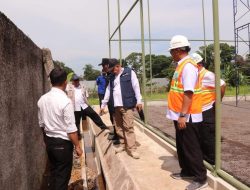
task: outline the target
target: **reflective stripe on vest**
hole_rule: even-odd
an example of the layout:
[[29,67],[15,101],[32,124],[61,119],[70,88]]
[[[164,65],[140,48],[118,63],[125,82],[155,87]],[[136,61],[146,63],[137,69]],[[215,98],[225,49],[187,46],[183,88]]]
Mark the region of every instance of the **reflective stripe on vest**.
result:
[[[188,63],[190,63],[196,67],[197,69],[197,65],[192,59],[188,58],[189,59],[186,59],[178,65],[176,69],[172,79],[171,84],[170,90],[168,96],[168,108],[173,111],[178,112],[180,113],[182,108],[183,101],[184,95],[184,89],[181,78],[184,66]],[[192,98],[192,102],[190,107],[187,113],[194,114],[202,113],[202,108],[201,85],[201,81],[199,75],[198,78],[194,91]]]
[[[215,101],[215,87],[202,86],[202,106],[206,106],[206,105],[210,104],[210,103]],[[200,80],[202,81],[205,75],[208,71],[207,69],[203,68],[202,68],[199,73],[200,75]]]

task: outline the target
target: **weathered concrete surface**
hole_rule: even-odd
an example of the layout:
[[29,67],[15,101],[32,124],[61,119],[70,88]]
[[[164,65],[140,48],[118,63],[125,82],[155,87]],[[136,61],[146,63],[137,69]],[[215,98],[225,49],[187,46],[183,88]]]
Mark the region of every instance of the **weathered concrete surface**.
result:
[[[178,162],[175,156],[146,135],[142,131],[137,128],[135,128],[136,135],[139,146],[138,147],[138,151],[142,157],[138,160],[136,160],[128,156],[126,152],[115,154],[115,152],[113,144],[107,140],[107,133],[105,132],[100,133],[100,130],[92,124],[91,128],[95,136],[95,146],[97,158],[101,163],[104,173],[107,184],[108,190],[167,190],[165,189],[174,190],[183,190],[188,185],[190,181],[175,180],[169,176],[173,172],[179,172],[179,167]],[[107,113],[106,115],[102,116],[106,124],[109,124],[109,117]],[[210,187],[203,189],[206,190],[212,189]]]
[[24,190],[35,190],[40,189],[42,182],[42,177],[45,167],[45,148],[40,130],[38,126],[37,113],[37,101],[42,94],[48,89],[48,84],[43,65],[43,60],[42,50],[39,48],[20,30],[4,15],[0,11],[0,153],[0,189],[13,190],[13,189]]
[[[250,130],[249,126],[250,120],[250,102],[242,99],[238,102],[238,107],[235,106],[235,99],[232,99],[232,97],[224,97],[223,100],[221,114],[222,114],[221,121],[221,134],[222,136],[221,151],[222,169],[229,173],[231,175],[245,184],[250,186],[250,139]],[[175,130],[172,121],[166,118],[167,101],[153,101],[148,103],[148,113],[150,113],[148,116],[148,123],[157,130],[162,131],[164,135],[169,137],[175,140]]]

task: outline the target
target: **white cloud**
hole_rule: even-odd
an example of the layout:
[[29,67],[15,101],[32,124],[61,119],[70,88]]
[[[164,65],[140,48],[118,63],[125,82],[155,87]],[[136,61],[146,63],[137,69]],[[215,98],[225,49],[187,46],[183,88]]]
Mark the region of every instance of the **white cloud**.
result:
[[[96,66],[100,62],[101,58],[108,56],[108,33],[107,4],[107,0],[75,0],[71,1],[65,0],[21,0],[0,0],[1,10],[7,16],[40,47],[47,47],[51,49],[54,59],[64,61],[67,65],[71,67],[79,74],[81,74],[83,65],[87,63],[91,63]],[[175,34],[184,34],[193,39],[203,39],[202,24],[201,1],[193,0],[180,1],[172,0],[151,0],[151,29],[153,38],[170,38]],[[228,0],[220,0],[220,33],[222,39],[233,39],[233,17],[232,2],[228,3]],[[139,3],[136,8],[131,13],[122,26],[122,38],[140,38],[140,28]],[[206,0],[206,26],[207,38],[213,39],[212,11],[212,0]],[[117,25],[117,0],[110,0],[111,28],[111,33]],[[123,42],[123,57],[129,53],[135,51],[140,51],[140,43]],[[154,42],[152,51],[155,53],[167,53],[168,42]],[[134,2],[134,0],[121,1],[121,19]],[[147,38],[148,33],[147,24],[147,1],[144,1],[145,37]],[[118,42],[112,42],[113,56],[118,57]],[[118,34],[114,38],[118,39]]]

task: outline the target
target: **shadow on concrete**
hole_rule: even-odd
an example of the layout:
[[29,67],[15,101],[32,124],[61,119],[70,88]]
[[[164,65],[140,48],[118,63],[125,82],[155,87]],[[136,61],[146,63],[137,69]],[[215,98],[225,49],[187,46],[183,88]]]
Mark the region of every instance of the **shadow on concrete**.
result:
[[168,171],[172,173],[177,172],[179,172],[180,169],[179,168],[177,158],[173,156],[162,156],[158,158],[160,159],[158,160],[162,160],[163,162],[161,166],[161,169]]

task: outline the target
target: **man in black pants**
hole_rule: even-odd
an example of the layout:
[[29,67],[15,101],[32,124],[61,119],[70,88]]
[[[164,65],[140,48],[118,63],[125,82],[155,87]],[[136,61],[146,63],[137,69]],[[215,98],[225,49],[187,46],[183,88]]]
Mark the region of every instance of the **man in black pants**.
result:
[[[202,125],[199,129],[201,138],[201,146],[203,154],[204,159],[208,162],[213,165],[215,164],[215,74],[205,68],[205,63],[203,59],[199,54],[193,52],[192,57],[193,59],[197,64],[199,68],[200,80],[202,84],[202,110],[203,120]],[[221,86],[221,99],[224,96],[226,88],[226,84],[221,78],[220,82]]]
[[168,104],[167,117],[174,121],[176,136],[176,144],[179,163],[181,170],[180,172],[171,174],[174,179],[193,179],[192,183],[187,186],[185,190],[198,190],[208,186],[207,182],[206,169],[203,163],[203,155],[200,144],[200,137],[199,130],[202,120],[202,105],[201,86],[199,79],[198,66],[189,55],[190,48],[190,44],[185,36],[177,35],[170,40],[170,53],[173,59],[177,64],[171,83],[170,90],[168,94]]
[[82,150],[79,144],[77,136],[77,129],[74,118],[73,107],[65,92],[64,92],[67,84],[66,80],[67,76],[66,72],[59,68],[57,68],[52,70],[50,74],[50,78],[52,85],[52,89],[47,93],[40,98],[37,104],[38,106],[38,115],[39,125],[42,130],[44,135],[44,139],[48,156],[50,163],[50,171],[51,175],[49,181],[49,190],[68,190],[68,183],[70,179],[72,166],[73,155],[73,151],[74,147],[76,152],[78,156],[82,156]]
[[[110,120],[113,126],[113,131],[110,132],[108,138],[108,140],[113,140],[113,144],[120,144],[120,141],[118,136],[116,132],[116,130],[114,124],[114,108],[112,104],[108,103],[108,109],[110,117]],[[102,61],[103,62],[99,64],[99,66],[102,65],[102,71],[106,73],[104,76],[106,81],[105,84],[105,92],[108,85],[109,85],[110,79],[113,74],[109,71],[109,65],[112,61],[112,59],[107,58],[103,58]],[[104,98],[103,96],[102,100]]]
[[[105,89],[104,94],[101,100],[103,100],[105,93],[107,87],[110,81],[110,78],[112,74],[113,73],[109,72],[109,67],[110,59],[108,58],[103,58],[102,61],[103,62],[98,65],[100,66],[101,64],[102,68],[103,75],[105,79]],[[115,114],[111,111],[113,110],[112,105],[108,105],[108,108],[110,116],[110,120],[113,126],[114,123],[113,118],[113,114]]]
[[86,88],[82,85],[80,85],[79,78],[76,74],[72,77],[72,81],[73,85],[71,84],[68,85],[67,90],[68,97],[70,98],[74,106],[75,113],[75,117],[76,125],[78,129],[78,135],[79,139],[81,139],[80,128],[80,123],[81,119],[86,119],[86,116],[90,117],[97,126],[103,130],[108,129],[109,129],[104,123],[98,114],[88,105],[87,96],[88,96]]

